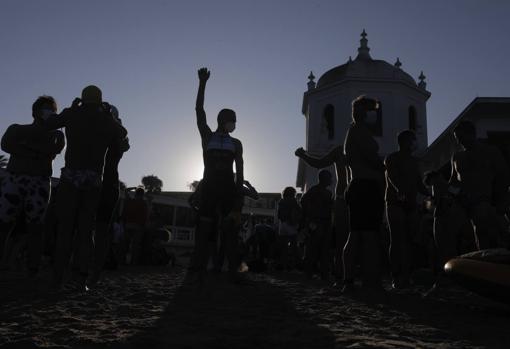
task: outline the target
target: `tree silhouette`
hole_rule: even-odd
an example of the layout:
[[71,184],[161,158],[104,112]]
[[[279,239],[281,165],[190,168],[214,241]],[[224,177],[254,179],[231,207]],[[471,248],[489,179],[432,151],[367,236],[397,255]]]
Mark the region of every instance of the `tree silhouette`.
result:
[[142,177],[141,181],[143,185],[148,193],[160,193],[163,186],[163,181],[156,176],[154,175],[149,175]]
[[200,182],[199,180],[195,180],[191,182],[187,185],[189,189],[193,192],[195,192]]
[[6,156],[2,155],[0,155],[0,168],[5,168],[7,165],[8,164],[8,160]]

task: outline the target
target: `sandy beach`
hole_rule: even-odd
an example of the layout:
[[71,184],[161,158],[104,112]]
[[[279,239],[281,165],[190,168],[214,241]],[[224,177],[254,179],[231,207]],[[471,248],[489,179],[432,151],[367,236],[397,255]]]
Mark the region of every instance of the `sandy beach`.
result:
[[3,273],[0,278],[0,347],[7,348],[266,348],[510,348],[509,308],[455,288],[423,300],[420,293],[426,289],[419,285],[408,291],[391,292],[381,305],[362,295],[346,297],[317,280],[308,280],[299,272],[258,274],[247,273],[247,282],[241,285],[230,284],[224,274],[210,275],[204,287],[198,288],[184,267],[131,267],[118,271],[107,272],[102,282],[97,288],[85,293],[65,291],[49,292],[45,278],[29,282],[18,272]]

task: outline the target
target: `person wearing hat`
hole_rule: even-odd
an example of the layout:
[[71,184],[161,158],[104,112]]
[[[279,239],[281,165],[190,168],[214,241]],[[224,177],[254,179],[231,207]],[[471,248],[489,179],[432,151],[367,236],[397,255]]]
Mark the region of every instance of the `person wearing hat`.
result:
[[[237,139],[230,136],[236,125],[236,113],[230,109],[222,109],[219,113],[217,118],[218,126],[214,133],[207,124],[204,102],[205,87],[211,72],[206,68],[202,68],[198,71],[199,85],[196,103],[197,126],[201,137],[204,163],[204,172],[201,187],[201,202],[199,210],[199,218],[195,236],[195,247],[194,270],[199,271],[199,280],[203,281],[209,257],[209,243],[216,240],[216,234],[218,226],[228,215],[232,209],[237,192],[242,190],[244,181],[242,143]],[[236,174],[234,177],[233,166],[235,162]]]
[[57,287],[63,284],[65,272],[68,268],[71,255],[74,232],[76,230],[79,248],[74,260],[78,260],[79,270],[78,286],[84,289],[93,245],[92,236],[98,205],[100,199],[105,155],[108,149],[117,147],[126,139],[127,131],[112,115],[110,111],[106,110],[102,102],[102,93],[98,87],[91,85],[83,89],[81,99],[75,99],[71,108],[65,109],[61,114],[50,117],[45,123],[48,128],[53,129],[65,127],[67,146],[65,157],[65,165],[62,169],[57,197],[57,213],[58,221],[55,260],[55,281]]

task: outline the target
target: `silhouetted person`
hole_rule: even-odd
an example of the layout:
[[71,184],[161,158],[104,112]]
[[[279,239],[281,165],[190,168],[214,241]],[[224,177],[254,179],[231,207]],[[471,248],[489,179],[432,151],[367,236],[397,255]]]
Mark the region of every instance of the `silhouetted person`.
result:
[[389,226],[391,239],[390,246],[390,262],[394,289],[408,286],[410,281],[413,248],[412,241],[417,232],[419,221],[419,216],[417,204],[417,196],[418,192],[428,196],[428,192],[423,184],[417,158],[412,155],[416,148],[416,137],[413,131],[407,130],[399,133],[397,138],[399,150],[387,156],[385,160],[386,170],[386,192],[385,196],[387,219]]
[[376,119],[377,101],[364,96],[360,96],[352,102],[352,113],[353,121],[346,134],[344,149],[351,179],[346,192],[346,201],[349,211],[350,234],[344,250],[344,291],[350,290],[354,281],[354,272],[358,254],[362,252],[362,262],[363,286],[380,289],[380,259],[379,246],[380,232],[384,208],[384,165],[378,153],[379,147],[367,125]]
[[462,149],[452,156],[452,174],[450,180],[450,185],[458,187],[459,191],[457,197],[460,204],[465,210],[471,221],[475,230],[477,249],[484,249],[498,247],[502,244],[496,211],[492,203],[496,178],[500,178],[500,173],[507,172],[505,160],[499,150],[492,146],[481,143],[476,138],[476,130],[474,124],[468,121],[462,121],[454,128],[454,136]]
[[286,187],[283,191],[277,206],[277,214],[279,221],[279,228],[278,232],[280,259],[281,266],[285,269],[294,269],[297,257],[297,240],[299,225],[302,213],[301,208],[296,198],[296,190],[292,187]]
[[269,260],[273,255],[273,249],[276,238],[274,226],[271,223],[270,219],[264,218],[259,223],[255,224],[254,229],[254,233],[252,237],[254,244],[255,253],[254,253],[256,261],[254,270],[263,271],[267,270]]
[[[94,262],[93,273],[91,277],[90,284],[97,282],[106,259],[112,238],[110,231],[112,224],[112,218],[118,202],[119,196],[119,183],[118,165],[123,155],[130,148],[128,137],[120,142],[111,145],[108,149],[105,158],[101,195],[98,207],[96,221],[96,225],[94,237]],[[109,112],[121,125],[122,123],[120,119],[118,110],[115,106],[104,103],[105,111]]]
[[[211,73],[206,68],[202,68],[197,72],[200,82],[197,95],[196,106],[197,125],[201,136],[204,164],[204,173],[201,186],[201,200],[199,212],[199,220],[196,231],[195,248],[195,270],[199,271],[201,281],[207,268],[209,242],[216,231],[220,220],[228,215],[232,208],[236,193],[236,187],[241,189],[244,184],[242,146],[240,141],[230,136],[230,133],[234,131],[236,123],[236,115],[234,111],[229,109],[222,109],[217,116],[218,128],[213,132],[207,124],[206,115],[204,108],[204,99],[206,84]],[[236,179],[234,179],[233,166],[235,161]]]
[[58,227],[55,268],[55,282],[57,286],[63,283],[64,271],[68,268],[72,250],[74,231],[78,234],[78,256],[73,256],[78,260],[80,281],[84,283],[88,275],[89,263],[93,246],[92,233],[100,197],[105,156],[107,149],[115,146],[126,138],[127,132],[103,107],[101,90],[95,86],[88,86],[82,90],[81,106],[79,98],[75,100],[71,108],[64,110],[61,114],[50,117],[46,122],[48,128],[53,129],[65,127],[67,146],[65,157],[65,166],[61,172],[57,202]]
[[338,145],[327,154],[321,158],[317,158],[310,155],[302,148],[296,150],[295,155],[302,159],[309,165],[316,168],[324,168],[334,164],[337,176],[337,181],[335,195],[334,212],[333,221],[335,236],[334,234],[335,246],[335,269],[334,273],[337,280],[343,280],[343,250],[348,237],[347,210],[344,195],[347,184],[347,175],[346,160],[343,149],[343,145]]
[[[127,249],[128,254],[127,263],[135,265],[139,264],[142,253],[142,245],[149,218],[149,206],[145,198],[145,190],[142,188],[136,188],[133,199],[129,198],[129,194],[127,194],[122,215],[125,228]],[[128,190],[134,188],[126,188]]]
[[312,276],[318,263],[321,279],[327,280],[330,267],[331,224],[333,203],[332,194],[328,188],[332,182],[332,174],[327,170],[321,170],[318,175],[319,183],[311,187],[301,198],[301,204],[304,222],[308,232],[308,238],[306,246],[305,262],[305,266],[308,276]]
[[449,187],[448,181],[439,172],[433,171],[425,173],[424,180],[424,184],[431,187],[433,204],[434,204],[434,225],[433,232],[435,248],[434,272],[439,275],[443,273],[443,268],[446,262],[451,259],[460,254],[459,248],[462,235],[462,228],[469,222],[465,211],[458,202],[455,196],[456,191],[455,188]]
[[45,120],[57,111],[56,101],[51,96],[41,96],[33,104],[32,109],[33,123],[24,125],[12,124],[6,131],[2,138],[1,145],[3,151],[11,155],[6,169],[8,175],[0,178],[0,239],[7,239],[13,225],[20,214],[24,215],[27,231],[30,235],[28,247],[28,263],[29,273],[33,275],[37,273],[43,246],[42,239],[43,224],[50,197],[50,178],[52,174],[52,162],[56,155],[60,153],[65,144],[64,134],[59,131],[50,131],[42,126]]

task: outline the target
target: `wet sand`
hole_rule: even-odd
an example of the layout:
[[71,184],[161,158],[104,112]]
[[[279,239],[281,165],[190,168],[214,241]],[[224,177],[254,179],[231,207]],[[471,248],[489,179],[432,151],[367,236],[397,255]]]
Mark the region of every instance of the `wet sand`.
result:
[[510,308],[455,288],[423,300],[420,293],[426,289],[419,285],[405,292],[391,292],[381,305],[368,296],[358,295],[346,297],[319,281],[309,280],[299,273],[246,274],[249,281],[239,286],[229,283],[225,275],[210,275],[204,287],[200,289],[182,267],[132,267],[117,271],[107,272],[102,283],[92,291],[80,293],[66,291],[50,292],[45,278],[35,281],[27,281],[20,273],[4,272],[0,275],[0,347],[5,348],[265,348],[510,348]]

